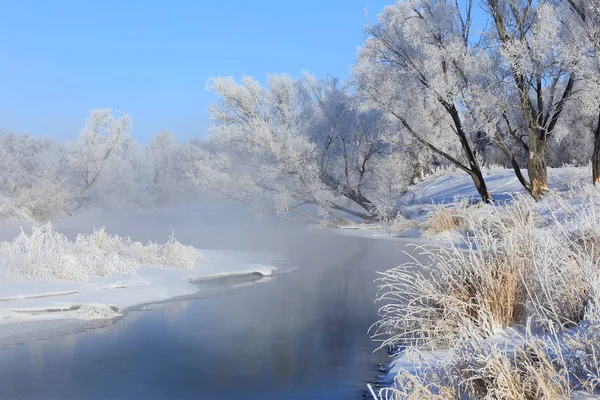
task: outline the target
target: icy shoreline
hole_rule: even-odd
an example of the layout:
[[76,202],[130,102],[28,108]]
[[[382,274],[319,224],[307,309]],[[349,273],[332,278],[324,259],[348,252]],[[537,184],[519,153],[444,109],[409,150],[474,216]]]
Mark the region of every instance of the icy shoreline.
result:
[[144,266],[138,269],[136,275],[121,277],[94,277],[84,282],[76,282],[57,280],[42,282],[22,280],[12,281],[0,280],[0,326],[13,323],[34,321],[75,320],[89,321],[111,319],[122,316],[125,310],[146,304],[162,302],[175,298],[197,294],[202,290],[192,282],[228,277],[256,275],[263,276],[272,276],[277,267],[254,260],[245,260],[233,252],[209,250],[199,250],[206,259],[197,262],[192,270]]

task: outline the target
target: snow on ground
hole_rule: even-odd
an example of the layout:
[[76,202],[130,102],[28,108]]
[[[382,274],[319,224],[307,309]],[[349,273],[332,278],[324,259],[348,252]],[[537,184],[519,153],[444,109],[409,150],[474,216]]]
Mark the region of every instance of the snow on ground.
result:
[[193,269],[188,270],[169,268],[141,267],[134,276],[108,278],[102,277],[93,277],[85,282],[74,282],[59,280],[41,282],[21,280],[17,281],[0,281],[0,323],[20,322],[25,320],[74,319],[107,319],[120,316],[123,310],[138,305],[164,301],[177,297],[191,295],[198,292],[198,287],[194,285],[193,281],[228,276],[248,276],[252,274],[266,276],[272,275],[276,269],[274,266],[245,261],[235,254],[222,251],[199,250],[207,260],[197,262]]
[[[466,228],[472,229],[482,224],[484,219],[496,217],[501,224],[503,217],[510,228],[510,219],[517,216],[527,219],[527,212],[532,212],[531,223],[540,234],[549,233],[549,229],[557,229],[556,236],[584,234],[595,239],[597,219],[593,208],[598,207],[597,189],[591,186],[591,169],[587,167],[580,168],[567,167],[549,170],[549,182],[550,194],[541,202],[526,201],[530,198],[518,196],[526,194],[511,170],[498,170],[487,172],[487,184],[497,204],[491,205],[478,204],[478,195],[469,177],[463,174],[429,178],[412,187],[402,201],[403,217],[389,223],[383,223],[377,226],[363,225],[349,229],[339,229],[337,233],[350,234],[374,238],[392,239],[404,236],[435,238],[437,242],[429,240],[429,244],[447,244],[457,238],[464,241],[471,237]],[[428,368],[452,364],[452,350],[430,351],[409,346],[406,351],[401,351],[395,355],[388,366],[388,370],[381,383],[389,387],[396,378],[404,379],[406,373],[423,380],[423,384],[430,383],[426,375]],[[524,332],[508,333],[519,327],[512,326],[482,341],[477,349],[484,354],[491,354],[491,347],[510,353],[516,348],[527,348],[532,342],[524,343]],[[446,207],[450,216],[458,216],[460,221],[468,219],[467,227],[459,225],[447,227],[448,232],[428,232],[428,226],[434,216]],[[570,346],[577,346],[578,336],[568,337],[558,336],[554,338],[545,339],[546,342],[560,344],[562,350],[550,354],[559,354],[573,364],[585,351],[574,351]],[[600,398],[598,393],[591,394],[575,389],[570,398]],[[544,337],[539,333],[528,333],[527,337],[536,340]],[[394,227],[395,233],[385,232],[390,226]],[[411,377],[400,385],[410,385]],[[397,229],[403,225],[407,228],[403,231]],[[536,213],[540,220],[535,223]],[[455,234],[456,238],[444,234]],[[418,398],[400,396],[396,398]],[[557,226],[564,230],[559,233]],[[464,247],[453,243],[454,247]]]
[[[465,198],[475,201],[480,199],[470,176],[461,172],[456,172],[455,174],[425,179],[412,187],[403,198],[403,206],[412,206],[432,204],[449,203]],[[512,169],[496,168],[484,171],[485,181],[494,200],[498,202],[509,200],[516,194],[524,194],[525,190],[518,181]],[[562,167],[562,168],[548,168],[548,185],[550,190],[557,191],[564,191],[578,187],[585,183],[591,183],[591,167]],[[523,176],[528,177],[527,170],[522,170]]]
[[[450,175],[429,177],[410,187],[408,191],[400,201],[401,215],[395,220],[384,223],[369,223],[341,226],[332,230],[336,234],[386,240],[395,240],[403,238],[410,238],[417,239],[423,237],[422,225],[431,211],[445,205],[450,206],[461,201],[472,204],[479,202],[480,198],[470,176],[460,171]],[[512,200],[514,196],[526,194],[524,189],[517,179],[512,169],[496,168],[484,172],[488,188],[496,204],[500,204]],[[591,167],[563,167],[561,168],[549,168],[548,175],[548,186],[553,193],[564,193],[591,183]],[[434,238],[440,242],[450,239],[442,236]],[[527,170],[522,170],[523,175],[527,178]]]
[[[227,207],[219,209],[212,205],[201,204],[171,209],[106,211],[98,210],[81,213],[75,217],[55,223],[56,231],[65,235],[73,244],[78,235],[106,226],[106,233],[146,243],[150,240],[163,244],[174,231],[182,244],[196,248],[201,255],[192,268],[163,267],[143,264],[135,267],[134,272],[110,277],[91,275],[82,281],[34,279],[16,274],[0,280],[0,346],[50,336],[76,330],[120,316],[129,308],[189,296],[202,296],[202,288],[198,283],[213,279],[241,277],[272,276],[280,266],[280,274],[290,270],[287,260],[263,247],[255,252],[234,251],[229,249],[253,249],[255,243],[262,244],[267,240],[256,234],[261,228],[260,223],[271,224],[270,220],[259,222],[252,216]],[[21,230],[17,224],[0,225],[0,240],[11,242]],[[22,223],[25,233],[31,232],[31,224]],[[23,252],[23,247],[17,246],[17,252]],[[240,222],[241,226],[235,226],[234,221]]]

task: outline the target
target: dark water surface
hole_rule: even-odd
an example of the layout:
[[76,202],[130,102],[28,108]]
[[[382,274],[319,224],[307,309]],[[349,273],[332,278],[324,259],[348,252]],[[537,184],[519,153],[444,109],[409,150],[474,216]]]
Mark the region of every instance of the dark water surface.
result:
[[[337,236],[318,230],[311,231],[295,226],[270,226],[253,223],[205,230],[195,218],[187,217],[175,222],[176,234],[182,242],[198,246],[276,252],[286,257],[298,270],[238,288],[240,282],[223,282],[218,286],[200,286],[200,290],[210,297],[151,306],[144,310],[131,311],[123,318],[104,327],[0,350],[0,399],[19,399],[356,399],[363,397],[367,382],[376,379],[378,365],[390,359],[385,351],[373,353],[375,346],[367,334],[367,329],[376,319],[374,272],[397,265],[405,259],[401,252],[406,243]],[[106,223],[109,232],[129,235],[138,240],[145,240],[140,229],[125,218],[117,218],[118,222]],[[161,236],[156,227],[160,225],[167,235],[173,227],[171,217],[148,228],[152,235]],[[68,223],[59,228],[67,233],[72,229]]]

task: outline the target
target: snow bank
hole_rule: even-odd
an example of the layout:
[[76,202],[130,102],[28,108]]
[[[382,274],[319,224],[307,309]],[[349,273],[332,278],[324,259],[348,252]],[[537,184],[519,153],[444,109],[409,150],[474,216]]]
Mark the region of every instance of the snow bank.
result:
[[[425,251],[425,261],[402,266],[384,272],[380,281],[381,319],[374,327],[376,336],[382,340],[383,346],[402,346],[392,363],[386,381],[396,380],[393,387],[382,389],[380,398],[407,399],[434,398],[438,399],[461,398],[458,393],[470,398],[546,398],[550,399],[581,398],[599,394],[600,376],[600,293],[599,289],[600,193],[597,188],[583,183],[588,171],[566,168],[553,171],[555,189],[543,201],[535,202],[529,196],[509,195],[510,201],[494,205],[471,205],[463,200],[433,205],[423,226],[425,232],[437,238],[442,231],[450,232],[448,239],[460,239],[462,243],[447,241],[445,246]],[[456,191],[452,186],[454,177],[436,179],[448,184],[439,200]]]
[[[481,218],[495,210],[492,206],[480,203],[480,197],[469,175],[459,172],[450,175],[429,177],[408,188],[407,192],[400,201],[399,207],[401,211],[397,217],[390,220],[374,223],[365,223],[341,227],[332,231],[337,234],[356,236],[375,239],[392,240],[399,238],[423,238],[441,242],[456,241],[461,236],[453,233],[446,222],[463,221],[467,218]],[[548,168],[548,185],[551,191],[551,196],[574,199],[580,198],[582,189],[590,187],[590,167]],[[515,197],[525,194],[525,190],[518,181],[512,169],[495,168],[484,173],[488,187],[497,206],[512,201]],[[434,226],[428,225],[428,220],[432,217],[440,217],[436,223],[446,225],[447,230],[439,230]],[[527,177],[527,170],[521,172]],[[477,224],[477,220],[471,222]]]
[[74,241],[68,240],[66,236],[54,230],[50,223],[42,226],[33,226],[29,235],[22,230],[14,240],[9,242],[0,242],[0,279],[13,280],[23,278],[41,281],[56,279],[79,281],[87,281],[93,276],[122,276],[134,274],[137,268],[142,265],[154,265],[186,269],[193,268],[196,262],[202,258],[199,252],[191,246],[184,246],[171,236],[168,242],[161,244],[150,242],[146,245],[115,235],[108,235],[103,228],[97,229],[91,234],[79,234]]
[[114,318],[120,316],[124,309],[143,304],[165,301],[176,297],[192,295],[199,291],[193,282],[223,277],[272,276],[281,260],[271,255],[246,255],[234,252],[203,250],[181,244],[172,237],[164,244],[150,242],[146,245],[114,235],[109,235],[101,228],[88,235],[81,234],[72,242],[48,225],[33,227],[30,235],[23,231],[11,242],[0,242],[0,324],[39,320],[72,319],[89,320]]

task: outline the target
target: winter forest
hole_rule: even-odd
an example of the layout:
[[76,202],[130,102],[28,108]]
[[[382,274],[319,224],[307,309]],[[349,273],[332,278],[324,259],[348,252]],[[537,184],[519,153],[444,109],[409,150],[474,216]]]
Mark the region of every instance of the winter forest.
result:
[[[163,225],[165,241],[106,230],[94,220],[94,226],[76,225],[92,213],[129,221],[142,226],[161,213],[195,209],[210,214],[214,204],[231,204],[289,229],[321,228],[318,234],[362,242],[384,238],[394,244],[399,266],[378,264],[372,296],[377,296],[376,310],[365,330],[372,348],[388,349],[383,376],[369,382],[367,396],[376,399],[550,399],[600,397],[600,252],[600,0],[399,0],[365,20],[363,42],[346,77],[277,73],[266,76],[213,76],[205,84],[216,100],[209,106],[210,126],[191,140],[177,141],[172,132],[158,132],[143,145],[131,134],[135,116],[109,108],[92,109],[83,119],[78,136],[68,140],[4,132],[0,134],[0,223],[10,229],[22,225],[14,239],[0,243],[0,302],[0,320],[46,321],[50,310],[65,319],[98,320],[126,317],[128,308],[198,293],[192,284],[225,277],[270,279],[292,262],[270,251],[259,256],[197,249],[197,234],[186,224],[181,242]],[[361,296],[344,275],[342,310]],[[339,262],[360,263],[360,256],[340,248],[327,248]],[[170,228],[178,217],[164,214]],[[262,286],[280,284],[280,276]],[[338,284],[321,282],[329,291]],[[5,336],[0,321],[0,345]]]
[[[489,1],[484,3],[444,1],[403,1],[387,8],[365,31],[367,39],[358,54],[350,79],[345,82],[333,77],[270,75],[264,84],[258,83],[265,77],[214,77],[206,84],[220,99],[209,108],[212,121],[207,138],[177,144],[169,133],[159,132],[146,146],[140,146],[129,134],[130,116],[105,110],[92,110],[76,141],[61,144],[50,139],[4,134],[1,138],[3,167],[2,192],[5,198],[3,217],[10,218],[21,212],[41,221],[89,204],[144,207],[173,201],[186,195],[209,191],[256,209],[286,218],[342,221],[346,219],[374,220],[394,217],[399,212],[398,203],[410,185],[439,170],[455,170],[470,176],[483,202],[494,201],[483,172],[489,167],[499,166],[512,169],[525,191],[538,200],[547,192],[548,167],[590,165],[590,182],[600,181],[600,67],[598,43],[600,6],[588,1]],[[472,16],[477,6],[483,9],[488,17],[482,28],[473,26]]]

